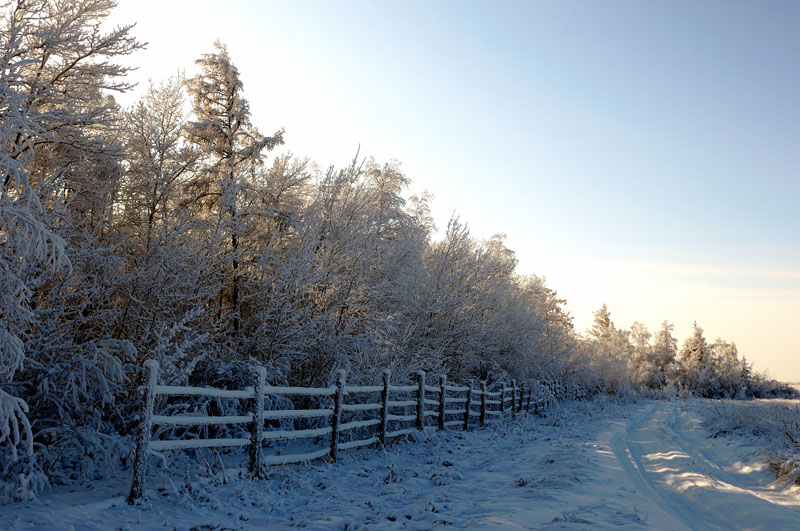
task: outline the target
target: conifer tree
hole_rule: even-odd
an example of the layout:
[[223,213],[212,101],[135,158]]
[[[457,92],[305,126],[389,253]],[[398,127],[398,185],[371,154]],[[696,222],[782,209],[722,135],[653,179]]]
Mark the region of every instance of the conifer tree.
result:
[[695,321],[694,323],[692,336],[685,341],[680,351],[681,360],[687,367],[698,367],[705,366],[710,360],[710,352],[709,347],[703,334],[703,330]]
[[[229,294],[234,335],[239,333],[240,250],[239,241],[242,229],[241,220],[246,214],[240,211],[239,203],[258,172],[262,163],[262,153],[283,143],[283,131],[279,130],[272,137],[264,137],[251,122],[249,104],[242,94],[243,84],[225,46],[216,41],[215,52],[203,55],[197,62],[202,71],[187,82],[195,119],[187,125],[188,140],[196,144],[200,152],[200,167],[189,185],[190,196],[187,203],[211,212],[230,244],[229,253],[231,268]],[[223,306],[223,293],[220,293],[219,312]]]
[[594,320],[592,328],[589,331],[590,336],[599,341],[609,341],[613,335],[614,329],[614,325],[611,320],[610,313],[606,304],[602,304],[604,305],[594,313]]
[[674,329],[674,325],[665,320],[655,335],[653,348],[654,354],[654,361],[662,371],[670,364],[674,362],[678,353],[677,340],[673,335]]

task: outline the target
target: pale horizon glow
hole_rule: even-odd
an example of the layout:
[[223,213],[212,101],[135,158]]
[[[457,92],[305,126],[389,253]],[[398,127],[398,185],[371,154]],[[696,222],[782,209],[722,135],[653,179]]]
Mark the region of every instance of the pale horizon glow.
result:
[[519,259],[518,273],[542,275],[567,303],[579,333],[591,326],[592,312],[607,303],[616,326],[626,328],[637,320],[653,331],[664,319],[674,323],[681,344],[697,320],[711,343],[718,337],[735,343],[755,368],[783,381],[800,381],[800,216],[796,205],[800,192],[800,104],[800,72],[794,67],[800,46],[795,24],[800,15],[800,5],[789,2],[640,3],[530,2],[239,2],[122,0],[113,17],[114,23],[138,23],[133,33],[150,47],[130,58],[140,88],[116,100],[130,106],[149,78],[158,81],[183,70],[192,76],[198,56],[211,51],[215,38],[225,43],[240,72],[256,125],[265,135],[285,126],[286,149],[326,166],[346,164],[358,151],[379,161],[398,160],[413,183],[409,193],[432,192],[434,219],[441,230],[455,212],[479,240],[502,232]]

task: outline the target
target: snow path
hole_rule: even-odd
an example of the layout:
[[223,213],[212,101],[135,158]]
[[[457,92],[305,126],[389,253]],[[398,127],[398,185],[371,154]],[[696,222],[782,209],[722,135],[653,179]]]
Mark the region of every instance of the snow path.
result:
[[129,478],[95,483],[93,489],[55,489],[36,502],[0,507],[0,529],[214,529],[428,529],[445,525],[463,529],[776,529],[799,528],[800,496],[770,487],[769,474],[756,463],[745,464],[734,441],[708,438],[698,419],[708,403],[697,401],[671,402],[640,401],[622,404],[598,400],[567,405],[547,419],[533,417],[470,432],[412,434],[419,441],[343,453],[336,465],[323,462],[272,468],[271,478],[260,482],[235,478],[246,457],[230,454],[226,482],[217,475],[193,473],[187,489],[185,461],[177,460],[164,475],[153,474],[148,484],[149,500],[141,507],[129,507],[123,501]]
[[632,482],[639,483],[641,490],[650,492],[653,500],[692,529],[787,529],[800,527],[800,498],[794,493],[780,489],[757,463],[744,464],[731,446],[731,442],[720,439],[709,439],[700,425],[697,402],[656,403],[628,424],[624,438],[617,437],[614,446],[615,453]]

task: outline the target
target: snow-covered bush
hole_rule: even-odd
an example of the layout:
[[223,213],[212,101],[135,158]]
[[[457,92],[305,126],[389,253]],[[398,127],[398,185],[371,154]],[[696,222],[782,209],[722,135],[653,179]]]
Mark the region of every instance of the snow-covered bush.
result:
[[[93,201],[108,190],[97,179],[112,182],[114,164],[102,129],[112,124],[113,108],[102,89],[124,90],[127,86],[114,80],[127,69],[113,64],[113,57],[129,53],[140,45],[127,35],[129,26],[102,35],[97,26],[113,6],[112,1],[67,1],[56,4],[43,0],[5,4],[0,15],[0,173],[0,299],[3,317],[0,338],[0,478],[6,497],[29,497],[43,484],[38,470],[54,461],[46,439],[48,430],[60,430],[59,439],[70,440],[69,428],[61,428],[56,412],[79,409],[84,418],[68,417],[78,423],[94,417],[94,396],[106,396],[105,380],[83,374],[96,368],[92,359],[119,376],[120,370],[101,352],[108,344],[102,335],[83,341],[92,331],[70,329],[80,312],[90,308],[69,297],[51,304],[53,292],[63,288],[65,281],[95,272],[77,270],[67,253],[78,236],[89,242],[97,234],[85,229],[100,227],[103,214]],[[48,380],[66,386],[57,391],[67,395],[64,405],[50,401],[48,390],[37,387]],[[48,358],[46,344],[66,335],[72,339],[60,356]],[[59,320],[61,327],[48,326]]]

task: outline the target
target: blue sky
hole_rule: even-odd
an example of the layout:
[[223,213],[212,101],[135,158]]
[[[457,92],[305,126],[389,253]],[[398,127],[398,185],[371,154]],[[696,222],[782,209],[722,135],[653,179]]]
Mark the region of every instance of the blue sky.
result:
[[194,60],[218,38],[226,43],[241,73],[256,123],[265,134],[286,126],[287,148],[325,165],[347,163],[361,145],[361,154],[401,161],[417,192],[426,189],[435,195],[434,214],[440,228],[455,211],[479,239],[505,232],[520,261],[519,272],[542,274],[567,300],[579,331],[589,327],[592,311],[607,302],[617,325],[627,327],[636,319],[653,328],[668,318],[684,337],[696,319],[712,340],[719,336],[736,342],[749,359],[776,376],[800,381],[800,326],[800,215],[796,206],[800,191],[800,65],[800,38],[796,29],[800,8],[796,2],[274,2],[160,2],[123,0],[115,17],[120,21],[137,21],[136,34],[151,45],[132,59],[137,79],[162,78],[184,68],[191,76]]

